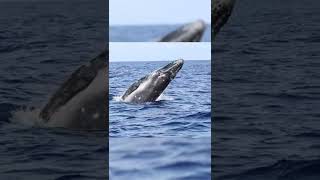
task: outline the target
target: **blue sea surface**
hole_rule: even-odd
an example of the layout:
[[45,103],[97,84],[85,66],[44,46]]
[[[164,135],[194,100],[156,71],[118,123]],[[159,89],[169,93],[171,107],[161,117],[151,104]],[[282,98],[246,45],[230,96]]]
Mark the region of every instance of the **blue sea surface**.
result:
[[[1,122],[0,127],[0,147],[0,179],[15,179],[19,180],[48,179],[53,179],[57,180],[64,179],[100,179],[102,180],[107,178],[108,148],[106,132],[89,132],[74,131],[59,129],[47,129],[24,126],[19,123],[5,123]],[[3,107],[1,107],[1,111],[3,111]],[[2,120],[5,117],[1,116]]]
[[[158,41],[158,40],[166,35],[171,32],[174,31],[180,27],[184,25],[182,24],[177,24],[175,25],[142,25],[136,26],[132,25],[112,26],[109,27],[109,36],[110,42],[147,42]],[[201,41],[207,42],[211,42],[211,24],[207,24],[206,29],[203,36]]]
[[109,143],[110,147],[109,175],[111,180],[125,180],[129,179],[134,180],[146,180],[150,179],[155,180],[211,180],[211,138],[185,138],[181,137],[167,138],[151,137],[153,138],[111,138]]
[[160,137],[164,136],[185,137],[210,137],[211,133],[211,76],[210,61],[194,60],[196,61],[186,61],[182,68],[173,81],[169,85],[160,97],[159,101],[141,104],[131,104],[120,101],[120,97],[129,87],[133,83],[148,74],[161,67],[165,66],[168,62],[164,61],[154,62],[111,62],[109,70],[109,133],[110,137]]

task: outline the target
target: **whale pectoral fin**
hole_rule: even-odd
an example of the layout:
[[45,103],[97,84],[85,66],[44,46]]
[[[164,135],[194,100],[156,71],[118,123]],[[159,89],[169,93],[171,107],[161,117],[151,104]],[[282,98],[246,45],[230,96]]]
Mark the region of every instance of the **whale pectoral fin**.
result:
[[122,96],[121,98],[123,99],[123,100],[138,88],[142,82],[143,82],[147,79],[149,75],[147,75],[145,76],[132,84],[130,86],[127,90]]
[[39,115],[39,117],[46,121],[48,121],[53,113],[57,111],[61,106],[68,102],[71,98],[84,89],[88,86],[95,77],[99,69],[107,65],[106,61],[107,51],[107,49],[100,54],[96,57],[90,61],[89,65],[83,65],[81,66],[74,72],[71,75],[53,95],[50,99],[49,101],[42,110]]

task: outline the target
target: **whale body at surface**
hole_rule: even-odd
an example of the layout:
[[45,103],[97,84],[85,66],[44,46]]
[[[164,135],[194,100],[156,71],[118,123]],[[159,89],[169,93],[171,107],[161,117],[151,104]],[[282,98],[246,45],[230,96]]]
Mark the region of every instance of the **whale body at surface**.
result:
[[121,99],[126,102],[135,103],[140,103],[156,101],[158,98],[163,92],[169,84],[176,76],[182,67],[184,63],[184,60],[180,59],[179,59],[168,64],[162,68],[159,69],[145,76],[134,83],[130,86],[126,92],[122,95]]

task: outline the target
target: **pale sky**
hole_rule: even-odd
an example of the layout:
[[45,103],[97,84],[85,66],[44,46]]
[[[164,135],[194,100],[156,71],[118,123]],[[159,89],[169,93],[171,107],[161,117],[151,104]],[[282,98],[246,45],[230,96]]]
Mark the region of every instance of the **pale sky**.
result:
[[204,20],[206,23],[210,24],[211,20],[211,0],[109,0],[109,25],[137,25],[160,24],[181,24],[200,19]]
[[193,42],[187,43],[177,43],[171,42],[167,43],[151,42],[109,42],[109,58],[110,62],[121,61],[169,61],[181,58],[185,60],[211,60],[211,42],[203,42],[197,43]]

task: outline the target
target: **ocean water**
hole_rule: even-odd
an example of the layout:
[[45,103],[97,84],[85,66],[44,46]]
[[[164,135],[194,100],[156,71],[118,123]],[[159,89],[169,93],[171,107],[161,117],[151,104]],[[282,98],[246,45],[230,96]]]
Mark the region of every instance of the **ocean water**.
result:
[[37,109],[43,106],[68,75],[72,73],[75,69],[100,53],[105,43],[105,15],[99,12],[105,12],[105,2],[103,1],[93,3],[89,1],[70,1],[66,2],[60,1],[51,2],[35,1],[0,2],[0,57],[1,61],[0,70],[0,151],[0,179],[103,179],[107,178],[108,149],[106,132],[86,132],[57,129],[48,129],[34,126],[37,121]]
[[130,85],[151,72],[164,66],[169,63],[168,61],[150,62],[111,62],[109,69],[109,133],[110,137],[164,137],[170,136],[179,137],[210,137],[211,129],[211,78],[210,61],[201,61],[186,61],[174,80],[169,85],[164,92],[156,102],[141,104],[131,104],[125,103],[119,100],[121,95],[130,87]]
[[320,123],[319,119],[320,95],[320,43],[319,26],[320,16],[319,11],[320,1],[310,0],[303,1],[295,0],[276,1],[278,0],[258,1],[243,0],[237,2],[233,13],[228,23],[222,30],[213,44],[213,85],[214,89],[213,102],[213,179],[235,179],[240,180],[260,179],[279,179],[283,180],[292,179],[319,179],[320,175],[319,170],[320,153],[319,138]]
[[[178,24],[176,25],[144,25],[136,26],[132,25],[122,26],[111,26],[109,29],[109,38],[111,42],[148,42],[157,41],[162,37],[173,31],[184,25],[182,24]],[[201,41],[207,42],[211,42],[211,24],[207,25],[206,29]]]
[[109,143],[110,149],[109,175],[111,180],[124,180],[128,179],[137,180],[151,179],[156,180],[211,180],[211,138],[185,138],[181,137],[167,138],[151,137],[153,138],[111,138]]

